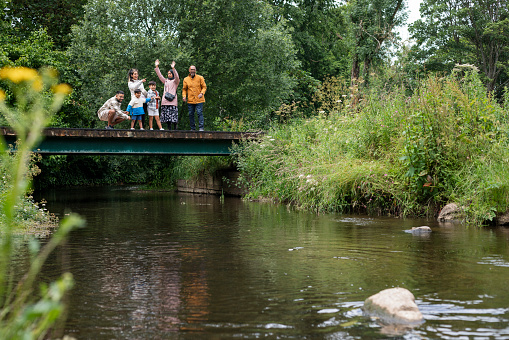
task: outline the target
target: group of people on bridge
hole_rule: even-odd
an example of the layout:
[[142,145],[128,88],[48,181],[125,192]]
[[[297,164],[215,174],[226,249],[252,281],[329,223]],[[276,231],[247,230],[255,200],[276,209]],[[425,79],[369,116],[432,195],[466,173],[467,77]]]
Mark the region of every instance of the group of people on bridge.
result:
[[[130,69],[128,73],[128,86],[131,93],[131,98],[126,111],[121,111],[121,104],[124,99],[124,92],[119,89],[114,96],[107,100],[97,112],[99,119],[107,122],[106,129],[112,129],[116,125],[126,120],[131,120],[131,130],[135,130],[135,124],[137,120],[141,131],[143,128],[143,116],[148,113],[150,130],[153,130],[153,123],[154,119],[159,130],[164,130],[161,124],[166,123],[169,130],[177,130],[178,124],[178,102],[177,89],[180,83],[179,75],[175,67],[175,61],[172,62],[166,79],[162,74],[159,68],[159,58],[155,62],[155,72],[160,80],[164,85],[162,97],[156,89],[156,81],[148,81],[149,91],[145,91],[144,84],[147,79],[139,79],[138,69]],[[204,78],[196,73],[196,67],[192,64],[189,68],[189,75],[183,79],[182,100],[187,103],[191,130],[196,130],[195,117],[196,112],[198,119],[198,131],[204,131],[204,125],[203,106],[205,102],[205,93],[207,89]]]

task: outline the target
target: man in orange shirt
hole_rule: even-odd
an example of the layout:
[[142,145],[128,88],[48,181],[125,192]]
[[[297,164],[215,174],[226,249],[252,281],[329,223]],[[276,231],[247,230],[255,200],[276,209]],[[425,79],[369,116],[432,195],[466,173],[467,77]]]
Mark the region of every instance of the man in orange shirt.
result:
[[203,77],[196,74],[196,68],[193,64],[189,69],[189,74],[184,80],[183,84],[182,95],[183,101],[188,103],[188,107],[190,123],[191,130],[195,131],[195,110],[198,116],[199,131],[204,131],[204,127],[203,106],[205,100],[204,96],[207,88]]

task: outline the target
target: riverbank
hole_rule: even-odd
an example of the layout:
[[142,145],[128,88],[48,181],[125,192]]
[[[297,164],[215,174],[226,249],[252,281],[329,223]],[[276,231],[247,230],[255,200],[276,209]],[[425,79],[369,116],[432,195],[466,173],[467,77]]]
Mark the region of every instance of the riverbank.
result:
[[[40,202],[36,202],[30,192],[21,196],[19,200],[14,206],[12,219],[13,219],[12,225],[16,227],[12,229],[13,234],[25,235],[46,236],[50,234],[58,225],[58,219],[47,210],[45,201]],[[5,231],[3,226],[7,224],[6,209],[5,205],[8,192],[12,190],[12,182],[10,170],[8,163],[14,158],[4,157],[4,162],[0,163],[0,227],[0,231]],[[32,180],[33,176],[39,175],[40,170],[34,163],[39,158],[33,154],[32,160],[25,176],[25,180]]]
[[457,72],[446,78],[429,78],[409,97],[402,88],[385,89],[378,88],[356,94],[354,98],[343,95],[338,96],[338,105],[335,111],[324,113],[316,118],[305,119],[274,127],[260,142],[247,141],[235,149],[242,182],[249,190],[248,198],[264,197],[281,202],[290,203],[307,210],[334,212],[356,212],[380,215],[434,217],[446,203],[455,202],[462,208],[462,218],[465,222],[479,225],[493,220],[507,211],[509,204],[509,156],[507,139],[509,128],[507,116],[508,100],[502,105],[486,94],[485,89],[475,72],[468,72],[461,78]]

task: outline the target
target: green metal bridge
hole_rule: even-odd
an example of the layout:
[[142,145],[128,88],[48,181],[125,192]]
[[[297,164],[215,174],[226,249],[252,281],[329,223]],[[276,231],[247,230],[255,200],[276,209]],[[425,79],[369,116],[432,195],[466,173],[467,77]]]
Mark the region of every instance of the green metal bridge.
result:
[[[218,156],[231,154],[231,145],[243,139],[253,139],[258,138],[263,134],[250,132],[192,131],[149,130],[93,129],[48,128],[43,131],[44,138],[34,152],[41,154],[73,154],[96,155],[106,154],[113,155],[117,154],[130,155],[205,155]],[[17,137],[12,129],[5,127],[0,127],[0,132],[8,144],[14,145]]]

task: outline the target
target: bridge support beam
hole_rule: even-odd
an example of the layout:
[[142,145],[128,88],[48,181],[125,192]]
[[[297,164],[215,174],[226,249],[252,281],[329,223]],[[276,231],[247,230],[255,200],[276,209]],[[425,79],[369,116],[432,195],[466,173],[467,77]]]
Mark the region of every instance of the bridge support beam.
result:
[[[207,131],[203,132],[190,131],[128,130],[76,129],[48,128],[43,131],[44,139],[34,152],[42,154],[77,154],[92,155],[109,154],[142,155],[156,154],[163,155],[229,155],[232,144],[247,138],[258,138],[260,133]],[[0,126],[0,132],[4,137],[7,143],[14,145],[17,137],[11,129]]]

